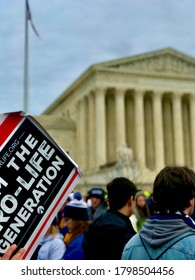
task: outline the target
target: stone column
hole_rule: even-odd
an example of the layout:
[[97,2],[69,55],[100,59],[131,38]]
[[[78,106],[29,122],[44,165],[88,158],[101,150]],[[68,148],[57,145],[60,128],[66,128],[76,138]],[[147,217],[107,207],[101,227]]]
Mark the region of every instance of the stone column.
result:
[[126,132],[125,113],[125,109],[124,90],[120,89],[116,89],[115,96],[116,115],[116,148],[124,146],[127,146],[126,141]]
[[184,165],[185,160],[184,155],[184,149],[183,132],[182,115],[181,96],[180,94],[176,93],[174,93],[173,96],[173,104],[173,123],[174,141],[174,148],[175,164],[178,165]]
[[105,98],[105,89],[101,88],[97,88],[95,94],[95,117],[96,137],[96,167],[106,164],[106,117]]
[[162,116],[162,93],[158,91],[155,91],[153,94],[153,114],[154,134],[154,146],[155,166],[155,170],[158,171],[163,168],[165,164],[164,145],[163,123]]
[[144,95],[144,91],[139,89],[135,91],[135,96],[134,94],[135,100],[135,147],[136,151],[135,152],[135,157],[137,161],[141,168],[145,168],[145,138],[144,119],[144,101],[143,99]]
[[80,101],[81,100],[77,101],[76,106],[76,161],[80,167],[81,162],[80,161],[81,157],[80,148],[80,141],[81,135],[80,126],[81,128],[80,121]]
[[191,137],[192,153],[192,167],[195,172],[195,93],[193,94],[191,94],[190,99],[190,120],[191,128],[190,126],[191,133]]
[[89,125],[88,129],[89,131],[89,142],[88,140],[89,148],[89,169],[94,168],[95,166],[95,136],[96,138],[95,131],[95,112],[94,95],[91,91],[88,97],[89,111],[88,117]]
[[80,145],[80,166],[82,170],[85,170],[87,167],[87,158],[88,154],[87,147],[87,129],[86,116],[87,112],[86,99],[84,98],[80,100],[80,118],[79,123],[80,129],[79,127],[80,133],[80,140],[78,144]]

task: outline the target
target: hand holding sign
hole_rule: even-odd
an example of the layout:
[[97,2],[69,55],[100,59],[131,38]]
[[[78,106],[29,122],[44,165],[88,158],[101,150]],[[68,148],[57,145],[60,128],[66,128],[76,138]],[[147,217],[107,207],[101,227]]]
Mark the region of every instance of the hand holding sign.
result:
[[14,254],[15,250],[17,249],[17,245],[15,244],[14,244],[10,246],[0,259],[1,260],[20,260],[22,257],[25,251],[25,249],[23,248],[19,249],[17,253]]
[[36,248],[40,239],[42,238],[49,225],[70,193],[76,185],[82,174],[79,168],[74,162],[55,142],[41,126],[30,116],[26,116],[20,112],[12,113],[0,115],[0,255],[3,255],[8,248],[14,243],[18,244],[18,248],[25,247],[26,251],[22,258],[28,260]]

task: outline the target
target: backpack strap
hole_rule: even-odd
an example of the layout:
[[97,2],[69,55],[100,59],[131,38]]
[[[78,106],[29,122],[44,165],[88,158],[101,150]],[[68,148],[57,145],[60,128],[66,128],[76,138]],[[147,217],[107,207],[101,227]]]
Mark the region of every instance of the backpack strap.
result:
[[144,242],[140,234],[139,235],[140,239],[144,248],[148,255],[150,260],[152,260],[151,256],[150,255]]
[[140,241],[141,239],[142,244],[148,255],[150,260],[159,260],[162,255],[167,251],[174,245],[181,240],[189,236],[194,235],[195,235],[194,233],[190,233],[190,234],[184,236],[178,239],[164,250],[157,258],[153,259],[152,258],[149,253],[145,244],[141,236],[139,235],[140,237]]

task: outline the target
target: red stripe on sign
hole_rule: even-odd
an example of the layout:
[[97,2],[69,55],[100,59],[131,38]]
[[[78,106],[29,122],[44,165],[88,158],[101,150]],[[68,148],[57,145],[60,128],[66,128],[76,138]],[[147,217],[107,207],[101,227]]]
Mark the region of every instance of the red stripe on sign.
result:
[[43,229],[44,229],[48,222],[50,218],[54,212],[56,208],[64,196],[67,191],[71,186],[74,181],[79,174],[78,171],[75,171],[74,175],[73,173],[73,176],[67,185],[63,192],[59,198],[56,202],[54,206],[49,214],[43,223],[38,232],[29,246],[22,257],[23,260],[26,259],[26,258],[30,252],[33,246],[37,240],[41,233]]
[[1,146],[12,132],[24,117],[20,115],[20,112],[15,112],[17,113],[10,113],[3,122],[0,126],[0,148]]

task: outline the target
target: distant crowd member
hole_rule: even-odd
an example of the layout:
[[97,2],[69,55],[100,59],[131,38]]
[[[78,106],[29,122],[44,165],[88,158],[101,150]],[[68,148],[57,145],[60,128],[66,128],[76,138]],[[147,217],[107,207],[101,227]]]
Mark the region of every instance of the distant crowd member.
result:
[[134,200],[137,189],[133,182],[123,177],[119,177],[107,184],[107,189],[109,205],[109,209],[102,215],[93,220],[85,232],[83,240],[83,246],[85,253],[85,259],[104,260],[117,260],[121,259],[122,252],[125,245],[132,236],[136,233],[132,226],[129,218],[133,211],[134,207]]
[[63,259],[68,260],[83,260],[84,258],[84,252],[82,246],[83,234],[90,222],[88,214],[87,206],[85,201],[84,201],[80,192],[75,192],[72,200],[65,206],[64,211],[64,216],[67,228],[68,228],[68,232],[65,236],[66,250]]
[[153,194],[150,194],[150,195],[147,199],[146,201],[149,208],[150,214],[150,215],[154,215],[156,212],[155,213],[154,205]]
[[135,199],[135,210],[136,224],[137,232],[139,232],[140,231],[142,226],[150,216],[150,210],[147,203],[146,198],[146,197],[142,191],[140,191],[136,194]]
[[74,193],[75,192],[71,192],[66,200],[57,214],[57,219],[60,232],[64,237],[68,231],[65,221],[64,216],[64,209],[67,204],[68,203],[73,199]]
[[61,260],[66,250],[65,244],[63,239],[63,235],[59,233],[59,228],[57,223],[57,219],[55,218],[52,223],[49,227],[46,233],[41,242],[40,248],[38,251],[37,261],[38,260]]
[[191,217],[194,211],[195,199],[195,172],[186,167],[164,167],[159,173],[154,181],[153,188],[153,197],[156,214],[148,219],[142,227],[141,231],[132,238],[125,246],[122,257],[123,260],[195,260],[195,223]]
[[89,198],[91,202],[91,206],[89,207],[88,208],[89,219],[92,220],[105,213],[107,209],[107,205],[105,201],[105,192],[102,188],[94,187],[96,188],[92,188],[88,193],[88,200]]

